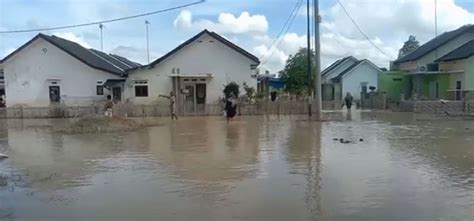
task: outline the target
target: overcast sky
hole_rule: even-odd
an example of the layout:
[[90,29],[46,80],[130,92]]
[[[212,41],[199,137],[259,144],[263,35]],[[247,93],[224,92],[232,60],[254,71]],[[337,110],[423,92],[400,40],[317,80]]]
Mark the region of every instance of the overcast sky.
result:
[[[207,0],[206,3],[175,11],[124,21],[105,24],[104,33],[104,51],[121,55],[144,64],[147,63],[146,50],[145,19],[150,21],[150,42],[151,60],[156,59],[205,28],[215,31],[259,57],[265,62],[265,67],[273,72],[281,70],[287,57],[306,45],[306,21],[304,4],[290,29],[276,49],[269,48],[298,0]],[[322,21],[321,26],[322,63],[324,68],[337,59],[350,55],[360,59],[367,58],[382,67],[387,67],[389,61],[395,59],[399,49],[410,34],[415,35],[422,44],[434,36],[434,0],[340,0],[366,35],[387,55],[382,54],[359,33],[335,0],[320,0]],[[143,13],[188,3],[195,0],[0,0],[0,27],[1,31],[48,27],[90,22]],[[439,33],[457,28],[462,25],[474,23],[474,0],[438,0],[438,25]],[[46,34],[54,34],[79,43],[86,47],[100,49],[100,32],[98,26],[85,27],[44,32]],[[23,33],[21,34],[0,34],[0,59],[19,47],[38,33]]]

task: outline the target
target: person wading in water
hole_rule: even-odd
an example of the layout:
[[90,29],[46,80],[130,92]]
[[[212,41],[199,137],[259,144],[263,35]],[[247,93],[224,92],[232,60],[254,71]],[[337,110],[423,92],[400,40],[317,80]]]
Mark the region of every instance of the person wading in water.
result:
[[169,108],[172,121],[174,119],[178,120],[178,118],[176,114],[176,98],[173,91],[170,91],[170,95],[168,96],[164,95],[160,95],[158,96],[166,98],[170,100],[170,104]]
[[224,108],[226,115],[227,122],[229,123],[230,120],[236,115],[236,111],[237,107],[235,95],[233,94],[231,94],[226,100],[225,104],[225,108]]
[[111,95],[107,95],[107,100],[104,106],[104,108],[105,116],[110,117],[112,117],[113,111],[113,109],[114,103],[113,103]]
[[348,91],[344,99],[344,102],[341,107],[342,109],[344,106],[345,105],[348,111],[350,111],[352,106],[353,100],[353,98],[349,92]]

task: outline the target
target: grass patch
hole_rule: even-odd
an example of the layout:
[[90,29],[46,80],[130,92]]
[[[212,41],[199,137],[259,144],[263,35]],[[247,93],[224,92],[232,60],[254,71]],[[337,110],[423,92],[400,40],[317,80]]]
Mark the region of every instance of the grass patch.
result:
[[70,124],[63,128],[59,128],[54,131],[67,134],[90,133],[111,132],[115,132],[130,131],[140,129],[151,126],[157,126],[160,124],[147,122],[145,123],[140,123],[134,120],[128,118],[116,117],[90,117],[86,118],[81,118],[74,121]]

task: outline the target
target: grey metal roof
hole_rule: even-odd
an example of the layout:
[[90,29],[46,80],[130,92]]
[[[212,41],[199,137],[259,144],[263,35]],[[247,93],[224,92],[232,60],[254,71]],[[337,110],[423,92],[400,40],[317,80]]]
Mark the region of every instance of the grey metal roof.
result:
[[332,79],[339,79],[343,77],[343,76],[354,68],[365,60],[360,60],[356,62],[344,70],[337,76]]
[[[1,61],[4,62],[37,39],[41,38],[61,49],[65,52],[86,64],[91,67],[97,69],[121,76],[125,75],[127,70],[128,70],[134,67],[129,67],[121,62],[111,55],[92,49],[87,49],[80,45],[74,42],[55,36],[50,36],[40,33],[32,39],[10,54]],[[138,64],[138,63],[130,61],[126,59],[128,62]]]
[[347,56],[349,57],[346,57],[342,59],[338,60],[332,64],[324,70],[321,72],[321,76],[324,76],[328,74],[329,72],[337,67],[341,64],[350,59],[353,59],[357,61],[357,59],[352,56]]
[[474,40],[472,40],[468,42],[459,47],[445,55],[440,58],[436,60],[436,62],[445,61],[449,61],[463,59],[467,58],[473,55],[474,55]]
[[448,32],[446,32],[431,40],[421,46],[417,49],[411,53],[393,62],[395,63],[399,63],[417,60],[418,59],[431,52],[448,42],[453,39],[465,33],[473,33],[474,31],[474,26],[472,25],[465,25],[455,30]]

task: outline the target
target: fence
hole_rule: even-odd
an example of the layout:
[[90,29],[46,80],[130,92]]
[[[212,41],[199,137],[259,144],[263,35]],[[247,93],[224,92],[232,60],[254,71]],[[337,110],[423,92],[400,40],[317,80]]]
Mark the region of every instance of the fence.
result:
[[[103,115],[104,112],[102,106],[76,106],[74,107],[61,105],[63,106],[39,107],[18,107],[0,108],[0,118],[65,118],[88,117]],[[308,106],[306,102],[302,101],[278,101],[276,102],[261,102],[253,104],[238,104],[238,114],[245,115],[265,115],[263,114],[287,115],[308,114]],[[113,114],[117,116],[140,117],[150,117],[169,116],[169,107],[164,105],[133,105],[119,104],[114,106],[113,110]],[[209,104],[205,106],[204,111],[196,112],[180,113],[181,116],[192,116],[223,115],[223,106],[218,104]]]
[[450,114],[463,113],[474,113],[474,101],[400,101],[400,110],[405,112],[428,113],[446,113]]
[[372,92],[370,93],[361,93],[361,95],[360,104],[362,109],[386,109],[388,108],[387,101],[387,97],[385,93]]

